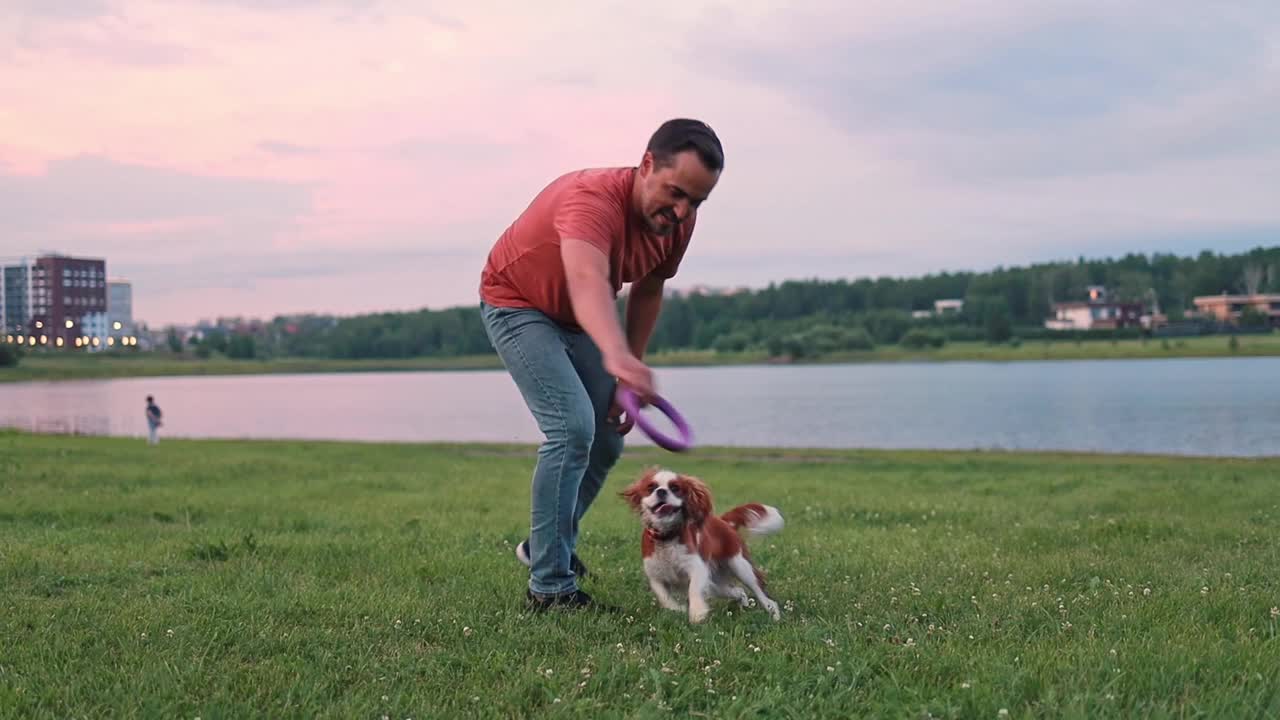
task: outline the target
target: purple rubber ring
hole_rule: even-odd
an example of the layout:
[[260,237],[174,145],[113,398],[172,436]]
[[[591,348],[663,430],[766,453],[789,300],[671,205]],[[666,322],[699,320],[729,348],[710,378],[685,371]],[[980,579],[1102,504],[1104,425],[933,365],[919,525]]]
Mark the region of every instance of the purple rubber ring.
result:
[[692,445],[692,432],[686,421],[670,403],[661,397],[655,397],[651,404],[662,412],[673,422],[680,434],[681,438],[674,438],[659,431],[641,414],[637,396],[629,389],[620,387],[616,393],[619,403],[636,425],[659,446],[674,452],[681,452],[689,449]]

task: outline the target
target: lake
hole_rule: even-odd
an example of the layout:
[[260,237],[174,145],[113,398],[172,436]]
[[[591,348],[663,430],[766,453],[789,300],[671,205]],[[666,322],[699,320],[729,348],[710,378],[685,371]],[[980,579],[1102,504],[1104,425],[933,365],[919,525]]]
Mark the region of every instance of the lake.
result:
[[[991,363],[920,363],[662,368],[656,370],[660,391],[690,420],[697,444],[786,447],[1052,450],[1234,456],[1280,456],[1280,357]],[[0,424],[45,431],[145,437],[144,396],[152,393],[165,413],[164,437],[333,439],[365,441],[536,442],[541,438],[508,376],[499,371],[435,371],[244,376],[197,376],[0,384]],[[628,437],[631,443],[650,444],[637,429]]]

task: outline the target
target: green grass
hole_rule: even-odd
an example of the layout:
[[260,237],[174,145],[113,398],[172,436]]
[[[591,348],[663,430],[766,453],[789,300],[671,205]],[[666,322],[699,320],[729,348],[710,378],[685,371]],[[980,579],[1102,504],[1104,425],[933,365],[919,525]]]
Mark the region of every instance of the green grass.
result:
[[[524,572],[511,553],[526,530],[532,448],[335,443],[144,440],[5,434],[0,444],[0,717],[359,718],[866,717],[1009,718],[1263,718],[1280,714],[1280,502],[1275,491],[1280,461],[1024,454],[701,450],[682,458],[653,451],[629,452],[585,521],[580,553],[594,572],[585,589],[623,609],[620,614],[523,613]],[[615,493],[648,463],[664,463],[706,478],[721,510],[744,500],[776,504],[789,523],[781,534],[751,541],[784,618],[719,605],[704,626],[654,606],[640,567],[637,524]]]
[[[95,355],[69,352],[39,352],[26,355],[17,368],[0,368],[0,382],[178,375],[222,375],[282,373],[463,370],[499,369],[498,356],[431,357],[377,360],[345,360],[290,358],[245,361],[216,357],[203,360],[161,351],[153,353]],[[989,361],[1120,359],[1254,356],[1280,356],[1280,332],[1267,335],[1239,335],[1237,348],[1233,351],[1226,336],[1162,340],[1086,341],[1027,341],[1018,346],[968,342],[951,343],[936,350],[910,350],[896,345],[882,346],[872,351],[831,354],[802,361],[808,363]],[[712,351],[674,351],[653,354],[646,360],[658,367],[736,365],[771,362],[764,352],[719,353]]]

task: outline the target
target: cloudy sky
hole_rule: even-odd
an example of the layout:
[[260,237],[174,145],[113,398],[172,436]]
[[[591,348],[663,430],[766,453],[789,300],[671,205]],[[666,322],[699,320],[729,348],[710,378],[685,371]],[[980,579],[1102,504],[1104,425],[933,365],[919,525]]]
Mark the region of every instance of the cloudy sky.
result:
[[1138,251],[1233,251],[1280,243],[1280,3],[1187,1],[811,0],[784,11],[758,0],[561,1],[297,0],[6,0],[0,7],[0,257],[50,251],[107,258],[109,274],[133,280],[136,316],[154,325],[236,314],[261,317],[300,311],[352,313],[475,303],[479,269],[492,241],[550,178],[574,167],[635,163],[651,130],[672,115],[703,118],[721,134],[728,160],[722,182],[702,211],[694,243],[675,285],[758,285],[789,278],[912,274]]

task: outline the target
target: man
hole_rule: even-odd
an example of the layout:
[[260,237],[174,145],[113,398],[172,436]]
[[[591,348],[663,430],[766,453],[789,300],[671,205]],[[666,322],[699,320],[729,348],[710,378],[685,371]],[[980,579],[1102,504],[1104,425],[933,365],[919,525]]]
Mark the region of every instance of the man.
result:
[[[647,401],[655,395],[653,373],[642,360],[659,314],[665,281],[675,275],[691,238],[698,207],[715,187],[724,163],[721,143],[710,127],[696,120],[672,119],[657,128],[637,166],[587,169],[571,172],[553,180],[495,242],[480,278],[481,314],[489,337],[544,435],[532,479],[531,533],[515,553],[531,569],[526,598],[533,608],[592,606],[593,600],[576,582],[587,571],[575,553],[580,522],[622,452],[623,436],[632,428],[633,418],[623,419],[614,397],[619,382]],[[631,283],[624,331],[614,304],[623,283]]]
[[148,444],[153,445],[158,444],[158,429],[162,424],[162,413],[159,407],[155,404],[153,396],[148,395],[146,399],[146,418],[149,429]]

